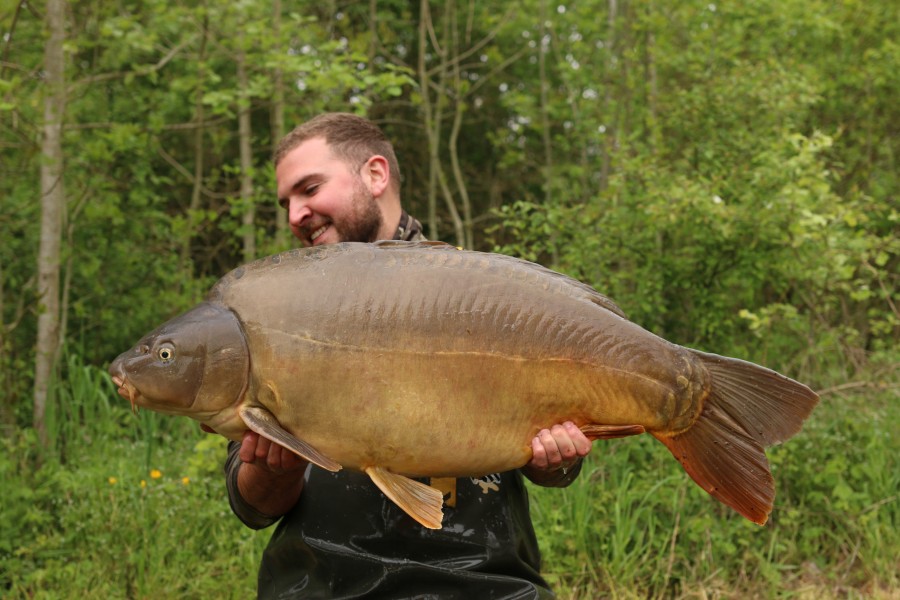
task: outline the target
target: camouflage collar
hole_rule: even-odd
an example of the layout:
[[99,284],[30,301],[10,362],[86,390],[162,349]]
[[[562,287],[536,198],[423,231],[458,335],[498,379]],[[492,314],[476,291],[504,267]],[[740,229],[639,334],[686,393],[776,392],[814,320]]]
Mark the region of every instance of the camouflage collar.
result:
[[421,223],[403,209],[398,227],[393,239],[405,241],[420,241],[426,239],[423,233]]

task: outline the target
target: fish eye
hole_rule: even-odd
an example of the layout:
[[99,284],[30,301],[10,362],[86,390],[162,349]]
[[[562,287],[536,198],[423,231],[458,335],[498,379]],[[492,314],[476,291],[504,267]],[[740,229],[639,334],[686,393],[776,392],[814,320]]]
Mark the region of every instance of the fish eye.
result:
[[157,351],[157,356],[163,363],[167,363],[172,361],[175,357],[175,353],[174,349],[168,346],[162,346]]

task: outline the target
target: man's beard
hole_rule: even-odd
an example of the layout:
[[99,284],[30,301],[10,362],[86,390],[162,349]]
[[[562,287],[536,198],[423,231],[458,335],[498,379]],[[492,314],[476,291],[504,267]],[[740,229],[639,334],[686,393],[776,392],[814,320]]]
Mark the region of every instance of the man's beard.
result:
[[374,197],[365,185],[360,181],[356,187],[351,201],[352,211],[351,219],[347,222],[334,225],[338,232],[340,241],[347,242],[375,242],[383,225],[383,217]]

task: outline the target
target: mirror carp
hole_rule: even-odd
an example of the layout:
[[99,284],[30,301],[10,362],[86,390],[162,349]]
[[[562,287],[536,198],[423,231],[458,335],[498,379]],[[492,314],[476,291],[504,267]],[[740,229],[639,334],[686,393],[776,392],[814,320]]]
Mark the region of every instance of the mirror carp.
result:
[[442,494],[414,477],[473,477],[523,467],[531,458],[531,439],[544,427],[571,420],[592,440],[648,433],[665,445],[700,487],[753,522],[764,525],[773,506],[775,491],[764,448],[794,436],[819,399],[804,385],[756,364],[689,349],[666,341],[631,322],[613,302],[589,286],[538,265],[507,256],[463,250],[438,242],[348,243],[288,251],[238,267],[218,281],[202,303],[151,332],[113,362],[109,371],[121,394],[134,405],[169,414],[188,416],[236,442],[248,428],[327,470],[346,468],[367,473],[383,492],[426,528],[441,528]]

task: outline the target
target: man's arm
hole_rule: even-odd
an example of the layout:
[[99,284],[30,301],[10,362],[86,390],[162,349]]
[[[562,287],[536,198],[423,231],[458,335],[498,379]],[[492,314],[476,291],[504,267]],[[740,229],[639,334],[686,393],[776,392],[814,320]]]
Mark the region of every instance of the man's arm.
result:
[[229,499],[233,511],[248,526],[257,529],[269,526],[295,505],[302,491],[305,471],[309,463],[289,451],[252,432],[247,431],[240,445],[233,443],[229,445],[229,452],[225,467]]
[[522,473],[535,484],[548,487],[566,487],[579,475],[583,459],[591,451],[592,443],[574,423],[567,422],[540,431],[532,441],[533,456],[531,461],[521,469]]

